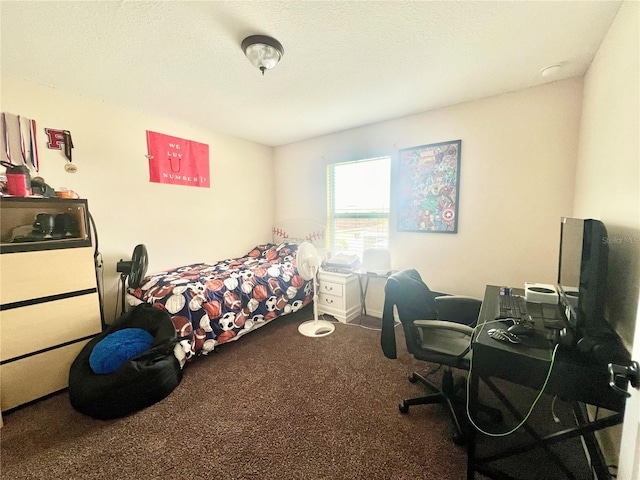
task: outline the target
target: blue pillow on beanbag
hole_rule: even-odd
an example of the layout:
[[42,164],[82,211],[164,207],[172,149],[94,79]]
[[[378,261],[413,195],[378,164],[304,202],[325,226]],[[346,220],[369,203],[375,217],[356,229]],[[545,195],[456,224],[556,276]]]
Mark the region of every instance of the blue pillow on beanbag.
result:
[[108,374],[114,372],[123,364],[132,358],[148,350],[154,341],[154,337],[146,330],[138,328],[126,328],[116,331],[108,335],[96,344],[92,350],[89,359],[90,368],[97,374]]

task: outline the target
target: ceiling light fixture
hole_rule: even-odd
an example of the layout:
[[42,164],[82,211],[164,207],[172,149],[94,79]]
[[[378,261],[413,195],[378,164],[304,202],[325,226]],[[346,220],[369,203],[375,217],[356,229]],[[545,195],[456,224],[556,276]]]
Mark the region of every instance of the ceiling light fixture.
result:
[[263,75],[265,70],[273,68],[280,60],[284,53],[283,46],[275,39],[271,37],[260,35],[254,35],[246,38],[242,41],[241,47],[246,56],[254,66],[260,69]]

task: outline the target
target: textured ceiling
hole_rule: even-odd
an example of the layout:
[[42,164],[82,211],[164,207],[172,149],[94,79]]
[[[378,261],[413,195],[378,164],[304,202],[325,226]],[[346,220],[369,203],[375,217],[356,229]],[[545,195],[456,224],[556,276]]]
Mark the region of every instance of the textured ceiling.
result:
[[[1,76],[17,77],[66,92],[152,114],[178,119],[191,125],[269,145],[275,146],[548,82],[584,74],[619,7],[620,1],[521,1],[489,2],[315,1],[311,2],[181,1],[1,1]],[[255,33],[276,37],[286,49],[282,62],[262,76],[239,49],[242,39]],[[556,77],[543,78],[540,69],[558,62],[564,66]]]

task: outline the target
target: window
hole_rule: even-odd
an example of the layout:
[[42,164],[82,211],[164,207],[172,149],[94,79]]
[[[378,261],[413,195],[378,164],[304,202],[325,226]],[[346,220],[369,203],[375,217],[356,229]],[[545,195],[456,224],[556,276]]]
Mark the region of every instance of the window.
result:
[[366,248],[388,248],[390,197],[390,156],[364,160],[332,164],[328,166],[328,225],[331,251],[345,251],[361,255]]

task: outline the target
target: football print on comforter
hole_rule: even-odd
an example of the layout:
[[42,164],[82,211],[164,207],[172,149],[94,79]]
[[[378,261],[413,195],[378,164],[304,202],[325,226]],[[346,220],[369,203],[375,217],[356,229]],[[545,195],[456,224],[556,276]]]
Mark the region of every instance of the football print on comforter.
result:
[[200,263],[181,267],[146,277],[133,295],[143,301],[164,309],[170,314],[188,359],[195,355],[208,354],[218,345],[234,339],[256,327],[281,315],[299,310],[312,300],[312,281],[305,281],[298,273],[295,262],[296,244],[284,243],[278,245],[270,244],[258,245],[244,257],[224,260],[214,264]]

